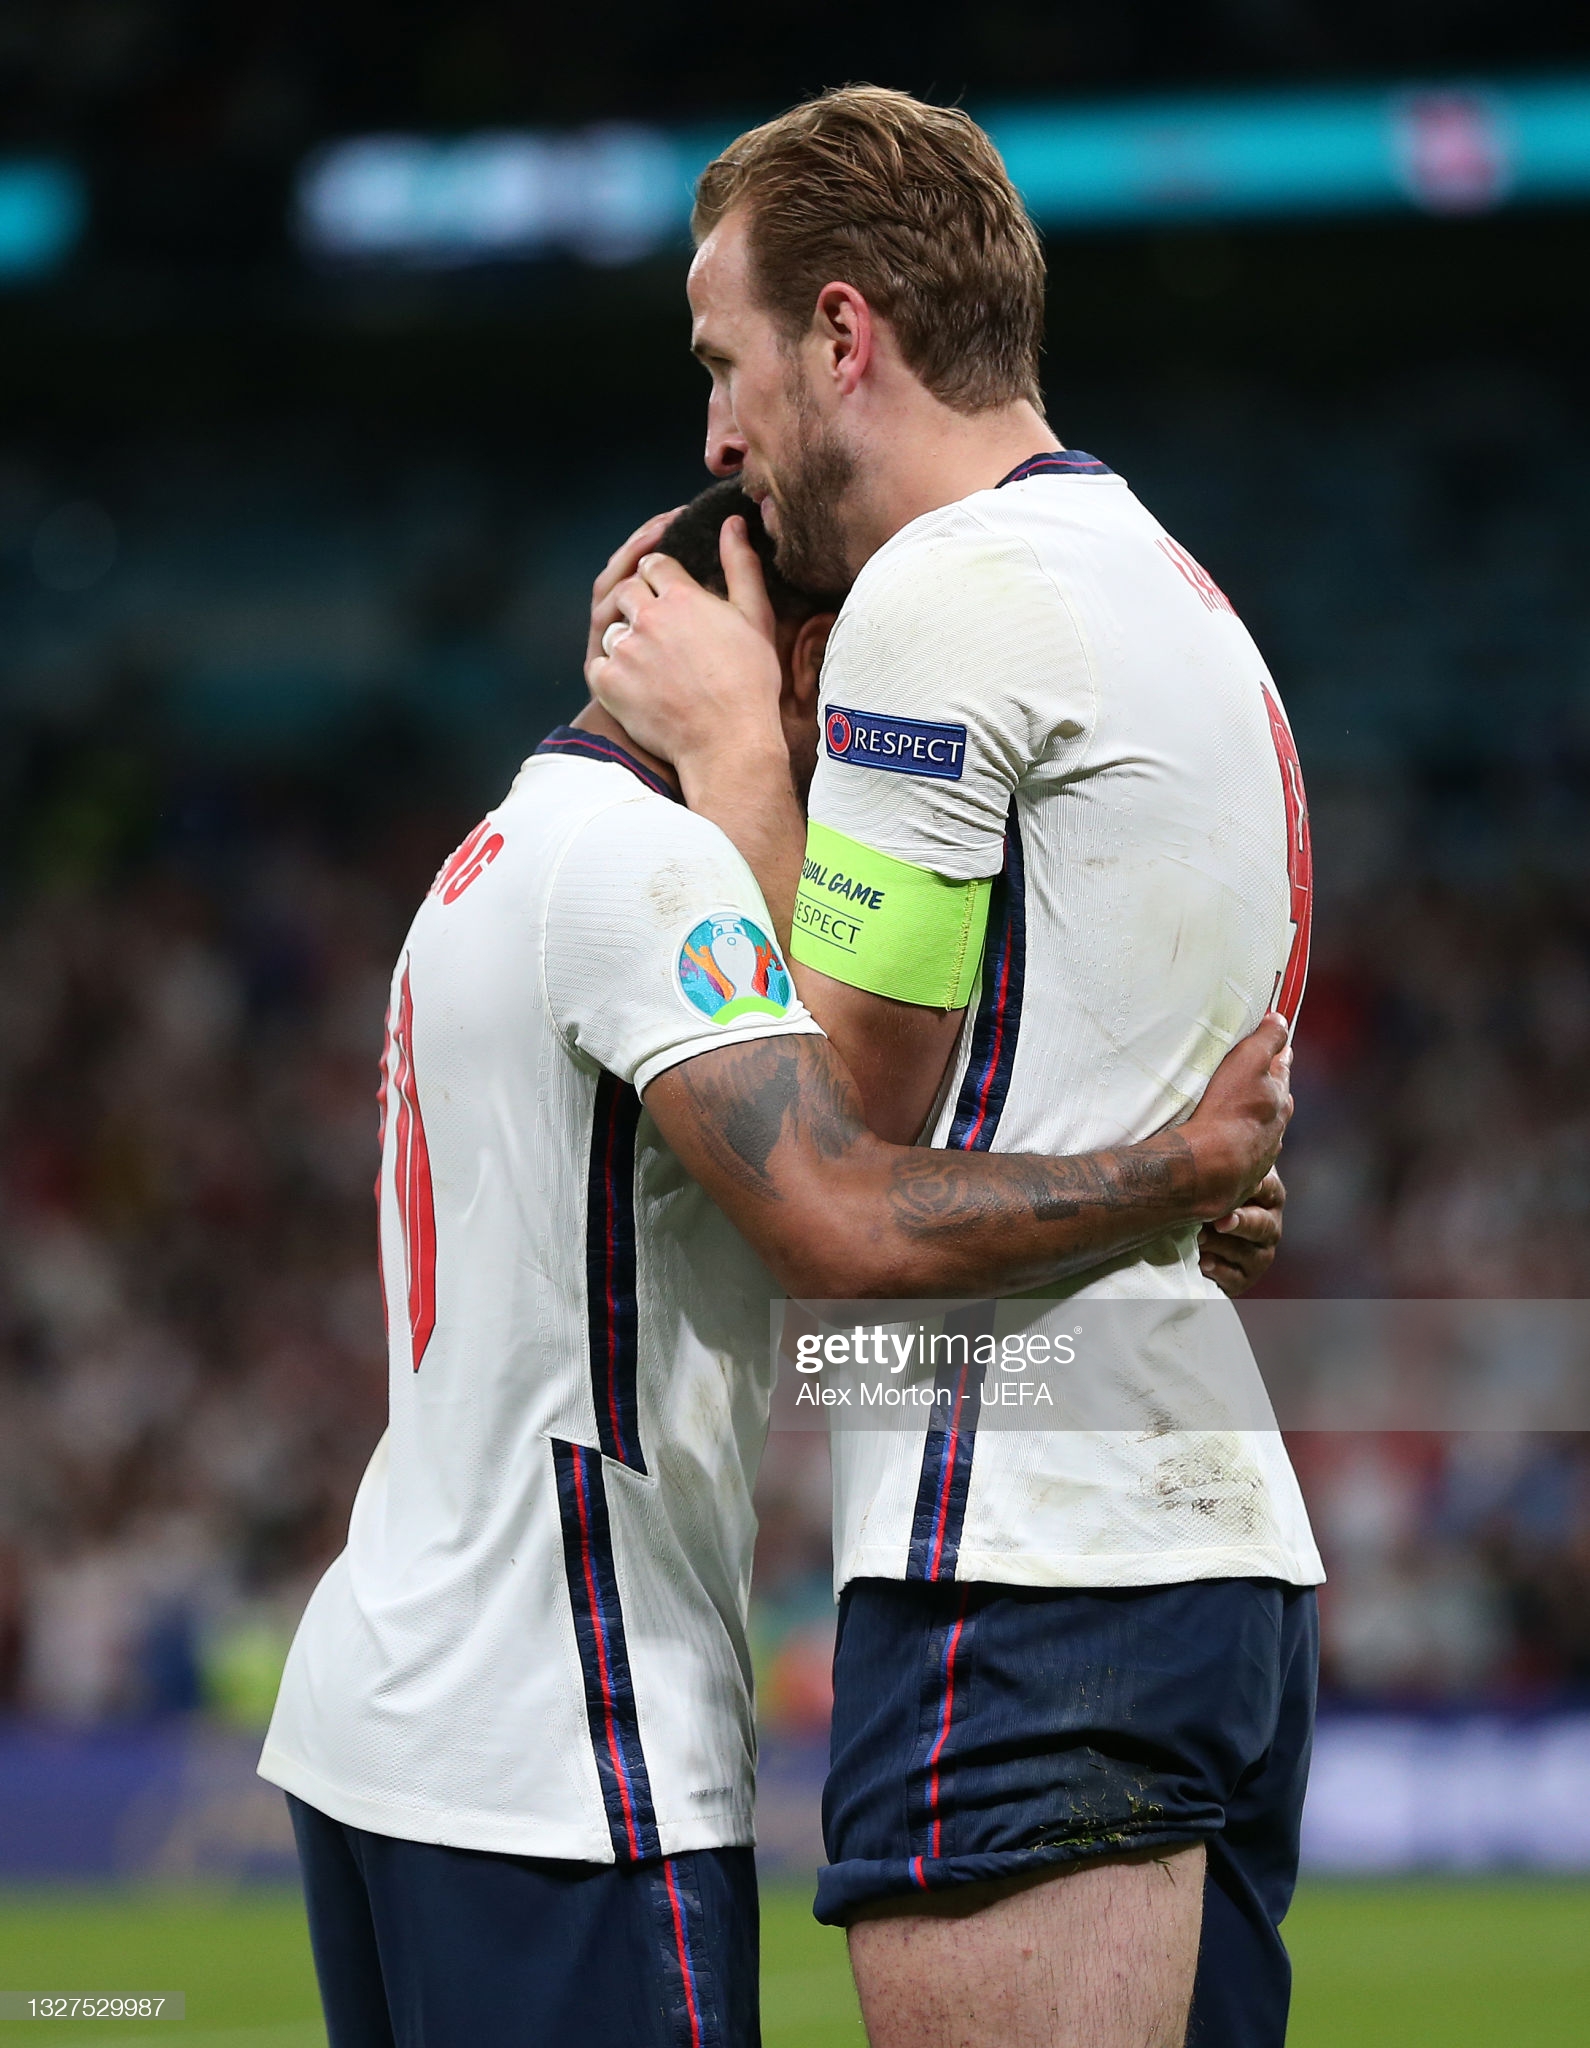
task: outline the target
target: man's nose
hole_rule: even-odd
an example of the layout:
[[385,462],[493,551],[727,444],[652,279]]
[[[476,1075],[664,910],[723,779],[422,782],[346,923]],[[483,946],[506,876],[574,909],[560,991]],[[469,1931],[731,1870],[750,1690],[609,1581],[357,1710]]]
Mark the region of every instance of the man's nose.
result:
[[738,474],[744,465],[747,453],[747,442],[740,433],[726,405],[715,397],[709,401],[705,462],[709,472],[718,477],[728,477]]

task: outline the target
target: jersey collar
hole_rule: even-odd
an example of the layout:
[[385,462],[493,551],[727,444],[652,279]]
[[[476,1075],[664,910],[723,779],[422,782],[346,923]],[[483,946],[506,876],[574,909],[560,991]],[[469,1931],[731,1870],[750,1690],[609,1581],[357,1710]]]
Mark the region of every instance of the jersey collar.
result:
[[622,767],[631,773],[653,792],[675,802],[682,802],[682,797],[661,778],[615,742],[605,737],[565,724],[554,729],[535,750],[536,755],[557,754],[575,756]]
[[1042,452],[1021,462],[994,487],[999,488],[1040,475],[1082,475],[1105,476],[1114,474],[1104,463],[1091,455],[1077,449],[1060,449]]

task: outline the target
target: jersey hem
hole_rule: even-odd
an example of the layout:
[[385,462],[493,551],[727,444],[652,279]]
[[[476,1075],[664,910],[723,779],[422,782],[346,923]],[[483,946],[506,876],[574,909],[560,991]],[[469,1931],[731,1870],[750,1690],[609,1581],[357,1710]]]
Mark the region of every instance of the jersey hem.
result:
[[[1179,1584],[1191,1581],[1236,1578],[1268,1579],[1303,1588],[1324,1584],[1326,1576],[1320,1557],[1280,1547],[1260,1549],[1253,1547],[1109,1554],[1020,1553],[970,1549],[961,1543],[953,1580],[1075,1590]],[[835,1576],[836,1597],[853,1578],[906,1579],[908,1575],[899,1546],[861,1548],[852,1553]]]
[[[343,1824],[399,1840],[561,1861],[611,1865],[617,1861],[608,1829],[548,1823],[445,1807],[415,1807],[352,1792],[324,1780],[314,1770],[267,1742],[257,1765],[257,1775]],[[666,1856],[707,1849],[756,1846],[754,1821],[749,1811],[739,1807],[718,1818],[706,1815],[656,1823],[660,1854]]]

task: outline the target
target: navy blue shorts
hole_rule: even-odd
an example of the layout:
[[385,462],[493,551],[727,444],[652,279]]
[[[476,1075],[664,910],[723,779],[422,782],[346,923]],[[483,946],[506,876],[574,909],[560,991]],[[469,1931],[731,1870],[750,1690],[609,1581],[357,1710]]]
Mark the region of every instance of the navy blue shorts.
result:
[[572,2048],[758,2048],[758,1911],[754,1854],[749,1848],[703,1850],[635,1864],[595,1865],[487,1853],[394,1839],[342,1824],[289,1795],[330,2048],[517,2048],[525,2042]]
[[822,1812],[829,1865],[819,1876],[817,1919],[842,1926],[871,1901],[1020,1876],[1043,1868],[1134,1851],[1208,1845],[1204,1930],[1189,2042],[1224,2048],[1267,2048],[1284,2040],[1291,1970],[1278,1930],[1295,1882],[1317,1676],[1317,1613],[1314,1592],[1265,1581],[1230,1579],[1126,1590],[1022,1588],[990,1584],[855,1580],[843,1592],[839,1616],[830,1768]]

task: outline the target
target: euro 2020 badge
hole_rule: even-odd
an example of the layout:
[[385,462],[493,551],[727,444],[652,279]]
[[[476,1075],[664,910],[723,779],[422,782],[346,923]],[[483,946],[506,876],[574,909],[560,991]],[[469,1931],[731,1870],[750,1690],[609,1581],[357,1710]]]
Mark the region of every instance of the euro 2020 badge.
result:
[[727,1025],[746,1015],[784,1016],[792,999],[792,984],[775,945],[753,922],[732,912],[703,918],[687,935],[677,959],[679,988],[690,1003],[716,1025]]

